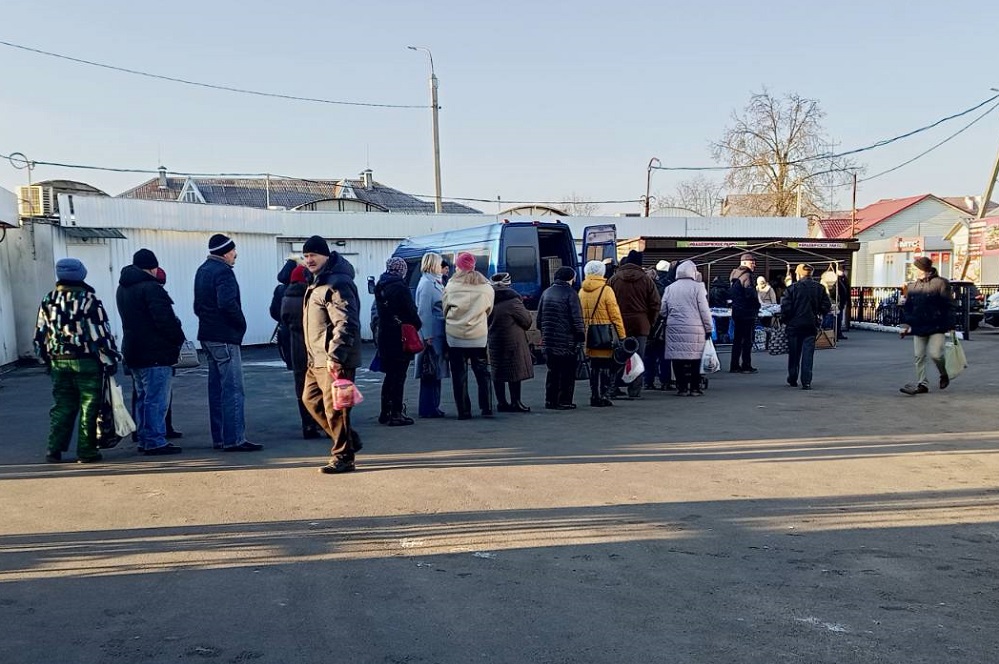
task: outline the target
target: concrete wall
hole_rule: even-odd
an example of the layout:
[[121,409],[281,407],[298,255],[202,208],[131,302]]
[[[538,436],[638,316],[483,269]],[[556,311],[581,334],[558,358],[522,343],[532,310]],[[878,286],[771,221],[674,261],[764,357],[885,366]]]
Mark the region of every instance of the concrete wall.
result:
[[15,288],[12,269],[11,235],[16,229],[7,226],[17,226],[17,200],[14,194],[4,189],[0,189],[0,366],[17,360],[17,339],[13,293]]

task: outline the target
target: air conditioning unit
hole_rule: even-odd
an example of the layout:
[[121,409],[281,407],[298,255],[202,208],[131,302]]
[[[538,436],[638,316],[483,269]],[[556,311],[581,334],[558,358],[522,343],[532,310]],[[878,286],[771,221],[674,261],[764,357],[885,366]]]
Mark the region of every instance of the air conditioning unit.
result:
[[53,216],[55,212],[55,194],[52,187],[47,187],[34,185],[18,187],[19,215],[23,217]]

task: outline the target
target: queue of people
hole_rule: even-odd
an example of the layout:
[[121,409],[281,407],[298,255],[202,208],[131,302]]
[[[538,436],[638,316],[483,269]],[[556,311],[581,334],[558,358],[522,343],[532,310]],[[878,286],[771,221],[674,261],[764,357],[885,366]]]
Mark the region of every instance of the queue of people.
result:
[[[409,279],[406,261],[390,257],[374,288],[380,371],[384,373],[378,422],[391,427],[414,425],[405,405],[405,388],[411,365],[419,379],[418,417],[430,419],[447,416],[441,406],[442,382],[450,376],[458,420],[473,418],[468,371],[475,376],[479,415],[532,412],[523,395],[523,382],[534,378],[534,358],[527,334],[535,322],[505,271],[485,277],[470,253],[456,255],[453,275],[439,253],[424,254],[418,279]],[[623,367],[629,356],[649,358],[646,374],[629,381],[626,394],[634,399],[659,376],[663,385],[672,376],[679,396],[703,396],[699,366],[712,330],[709,294],[693,261],[660,262],[653,271],[642,271],[642,255],[632,251],[609,280],[604,261],[587,261],[577,293],[575,269],[560,267],[540,299],[536,319],[548,370],[544,390],[546,410],[574,410],[575,382],[588,373],[591,407],[606,408],[622,394]],[[165,286],[165,275],[153,251],[142,248],[122,270],[116,300],[124,331],[120,354],[109,328],[107,312],[86,280],[87,268],[75,257],[58,261],[56,286],[40,304],[35,340],[37,352],[52,374],[53,392],[47,462],[62,462],[78,419],[78,462],[101,461],[94,430],[105,378],[125,362],[133,379],[137,450],[148,456],[179,454],[183,448],[171,442],[167,423],[174,366],[186,337]],[[332,458],[320,470],[331,475],[353,471],[361,440],[351,421],[353,382],[361,361],[360,303],[353,266],[318,235],[304,242],[301,262],[289,261],[282,269],[270,312],[278,321],[283,358],[292,371],[303,439],[330,438]],[[197,335],[208,364],[209,426],[213,448],[227,452],[253,452],[263,448],[247,439],[241,349],[246,326],[235,269],[236,243],[224,234],[214,234],[194,281],[194,310],[199,320]],[[903,333],[914,335],[917,382],[901,388],[908,395],[928,392],[927,357],[939,368],[941,390],[950,383],[942,359],[943,334],[953,327],[948,282],[937,274],[928,258],[916,260],[919,278],[909,287]],[[812,278],[812,267],[803,263],[781,300],[789,347],[787,385],[810,390],[817,324],[832,308],[826,288]],[[773,291],[754,277],[755,257],[747,252],[731,275],[727,294],[736,327],[731,372],[754,373],[750,322]]]

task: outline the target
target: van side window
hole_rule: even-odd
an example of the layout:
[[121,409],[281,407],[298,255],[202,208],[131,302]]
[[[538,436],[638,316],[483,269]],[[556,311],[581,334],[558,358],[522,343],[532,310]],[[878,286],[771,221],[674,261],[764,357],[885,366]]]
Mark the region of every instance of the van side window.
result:
[[506,251],[505,262],[507,270],[511,276],[511,281],[515,283],[535,283],[538,279],[538,261],[536,248],[527,246],[507,246]]
[[475,270],[488,277],[490,276],[490,257],[488,251],[474,250],[470,252],[476,259]]

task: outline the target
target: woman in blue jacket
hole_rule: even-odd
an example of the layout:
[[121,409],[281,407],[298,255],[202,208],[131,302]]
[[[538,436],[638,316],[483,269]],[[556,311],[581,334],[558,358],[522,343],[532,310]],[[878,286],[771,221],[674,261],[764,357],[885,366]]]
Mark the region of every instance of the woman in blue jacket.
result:
[[421,370],[425,353],[421,353],[416,356],[416,375],[420,379],[419,414],[420,418],[438,418],[446,415],[440,408],[442,378],[447,375],[447,365],[444,357],[445,343],[445,323],[442,302],[443,291],[442,274],[442,258],[440,254],[431,252],[424,255],[421,264],[421,277],[416,289],[416,305],[422,325],[421,332],[425,346],[432,347],[436,357],[436,371],[431,375],[425,375]]

